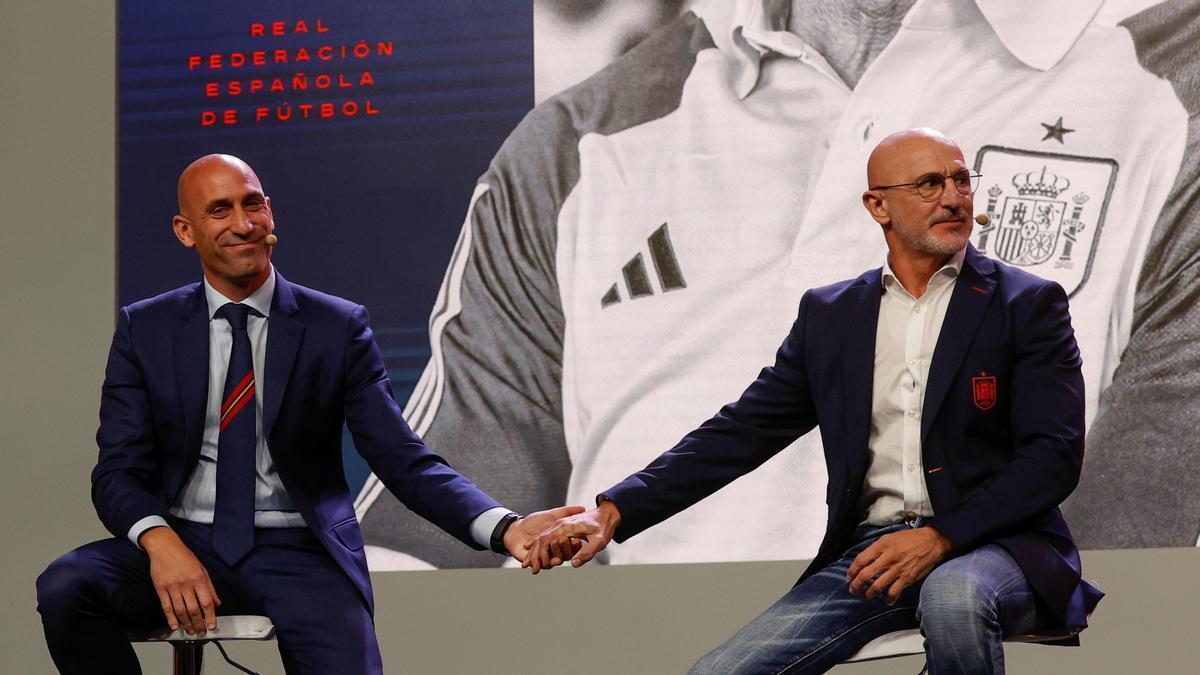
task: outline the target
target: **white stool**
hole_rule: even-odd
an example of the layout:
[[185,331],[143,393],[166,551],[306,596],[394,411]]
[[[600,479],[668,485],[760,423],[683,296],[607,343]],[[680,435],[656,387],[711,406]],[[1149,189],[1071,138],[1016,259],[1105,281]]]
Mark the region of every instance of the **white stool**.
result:
[[208,642],[218,640],[274,640],[275,627],[266,616],[248,615],[217,616],[217,629],[208,631],[203,638],[187,634],[182,627],[173,631],[166,628],[150,633],[128,635],[131,642],[169,642],[173,648],[173,675],[200,675],[203,665],[203,647]]
[[[919,629],[913,628],[885,634],[868,643],[843,663],[859,662],[924,653],[923,639]],[[1076,635],[1068,631],[1042,632],[1018,635],[1007,638],[1005,642],[1046,642],[1064,640]]]

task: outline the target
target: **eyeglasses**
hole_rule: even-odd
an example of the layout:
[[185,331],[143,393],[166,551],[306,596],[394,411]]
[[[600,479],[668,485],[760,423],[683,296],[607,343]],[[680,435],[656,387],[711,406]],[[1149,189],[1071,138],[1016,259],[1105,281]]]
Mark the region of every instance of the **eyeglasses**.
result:
[[958,193],[965,196],[972,195],[978,187],[981,174],[974,173],[965,170],[951,174],[931,173],[925,174],[910,183],[873,187],[872,190],[882,190],[898,188],[914,188],[923,200],[930,201],[937,199],[943,194],[945,184],[948,179],[952,180]]

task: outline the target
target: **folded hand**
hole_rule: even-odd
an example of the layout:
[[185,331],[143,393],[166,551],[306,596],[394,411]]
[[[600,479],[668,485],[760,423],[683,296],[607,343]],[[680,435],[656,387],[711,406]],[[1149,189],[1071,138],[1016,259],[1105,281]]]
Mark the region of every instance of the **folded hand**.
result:
[[850,593],[870,599],[881,593],[886,593],[886,600],[889,605],[896,603],[904,589],[921,580],[946,557],[952,547],[949,540],[931,525],[884,535],[855,557],[846,575],[850,581]]

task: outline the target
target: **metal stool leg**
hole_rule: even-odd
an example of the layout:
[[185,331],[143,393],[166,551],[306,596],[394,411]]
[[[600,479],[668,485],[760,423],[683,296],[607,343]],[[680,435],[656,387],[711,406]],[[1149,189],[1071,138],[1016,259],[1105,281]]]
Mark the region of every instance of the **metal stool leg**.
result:
[[204,643],[197,641],[175,641],[171,643],[173,647],[173,675],[201,675],[203,667],[203,653]]

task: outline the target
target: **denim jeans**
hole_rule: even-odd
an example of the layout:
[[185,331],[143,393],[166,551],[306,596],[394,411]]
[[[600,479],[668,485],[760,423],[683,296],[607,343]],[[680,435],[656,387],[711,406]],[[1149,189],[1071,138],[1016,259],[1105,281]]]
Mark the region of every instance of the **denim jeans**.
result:
[[1002,547],[989,544],[947,560],[933,570],[923,581],[906,589],[894,605],[888,606],[882,594],[870,600],[850,594],[846,573],[853,559],[879,537],[911,527],[904,523],[880,528],[861,528],[856,534],[856,543],[840,558],[789,591],[771,607],[694,665],[692,673],[820,673],[831,669],[876,637],[898,630],[920,627],[925,638],[927,668],[932,675],[975,673],[1004,673],[1003,637],[1032,631],[1038,623],[1038,609],[1033,591],[1013,559]]

